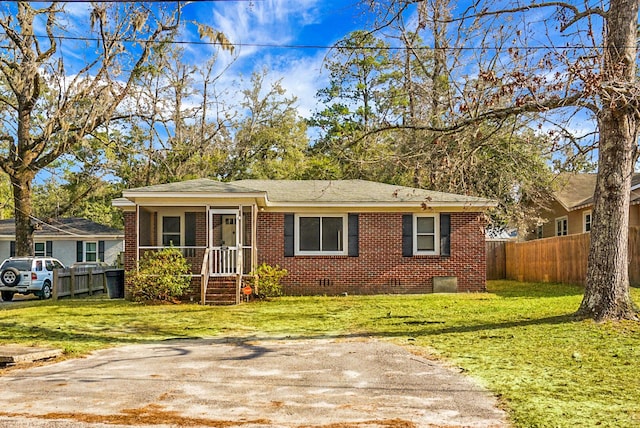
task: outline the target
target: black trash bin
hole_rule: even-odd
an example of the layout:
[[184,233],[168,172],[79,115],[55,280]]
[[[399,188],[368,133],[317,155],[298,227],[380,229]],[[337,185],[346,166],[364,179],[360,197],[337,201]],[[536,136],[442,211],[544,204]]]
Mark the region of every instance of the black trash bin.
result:
[[107,290],[109,298],[112,299],[124,298],[124,269],[110,269],[105,271],[107,286]]

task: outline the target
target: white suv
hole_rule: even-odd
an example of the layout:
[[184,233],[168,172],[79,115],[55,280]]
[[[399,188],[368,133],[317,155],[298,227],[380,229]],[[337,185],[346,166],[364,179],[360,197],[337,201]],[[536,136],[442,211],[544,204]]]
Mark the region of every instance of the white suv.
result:
[[56,259],[43,257],[12,257],[4,261],[0,267],[0,289],[2,300],[10,302],[13,298],[14,294],[28,294],[33,293],[41,299],[48,299],[52,296],[53,269],[64,269],[64,265]]

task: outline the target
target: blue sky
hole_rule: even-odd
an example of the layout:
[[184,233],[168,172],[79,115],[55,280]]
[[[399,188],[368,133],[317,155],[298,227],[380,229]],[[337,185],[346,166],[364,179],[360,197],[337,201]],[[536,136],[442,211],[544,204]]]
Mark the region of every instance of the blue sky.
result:
[[[298,109],[301,116],[309,117],[316,111],[322,109],[315,97],[317,91],[327,86],[328,75],[323,69],[323,62],[330,50],[324,47],[333,45],[351,31],[370,28],[374,17],[363,8],[361,0],[252,0],[191,1],[184,9],[184,19],[200,22],[222,32],[236,47],[234,55],[224,52],[219,53],[217,65],[219,70],[226,70],[216,82],[219,89],[230,88],[228,103],[237,105],[239,80],[244,79],[243,87],[247,87],[247,82],[254,71],[268,70],[270,81],[280,80],[288,95],[298,97]],[[68,13],[67,34],[81,36],[89,21],[90,5],[84,2],[66,3],[65,9]],[[185,44],[189,62],[202,65],[217,52],[217,47],[205,44]],[[548,43],[544,39],[545,32],[539,29],[544,16],[539,13],[528,13],[523,21],[536,35],[529,42],[538,45]],[[86,62],[87,52],[92,50],[90,42],[85,50],[78,49],[73,41],[65,41],[64,55],[77,65]],[[593,127],[581,115],[577,120],[568,124],[568,128],[589,130]],[[184,42],[198,41],[193,26],[187,26],[186,30],[177,39]],[[473,75],[476,71],[471,60],[462,66],[459,73]],[[42,34],[44,29],[35,28],[36,32]],[[476,51],[465,51],[473,57]],[[161,3],[165,6],[172,7],[170,3]],[[459,81],[460,86],[464,87],[464,81]],[[515,40],[509,43],[519,43]]]
[[[328,50],[319,48],[296,48],[290,46],[331,46],[351,31],[363,28],[367,25],[368,18],[358,6],[358,0],[296,0],[256,0],[252,2],[242,1],[206,1],[188,5],[185,11],[185,18],[197,20],[223,32],[232,43],[236,44],[236,58],[222,78],[230,83],[241,76],[248,80],[252,72],[267,69],[272,80],[282,79],[282,84],[288,94],[298,97],[299,112],[306,117],[316,109],[314,94],[326,84],[326,74],[322,74],[322,63]],[[193,52],[194,62],[203,61],[211,54],[210,47]],[[221,67],[232,59],[229,54],[222,54],[219,58]],[[268,47],[255,45],[286,46],[282,47]]]
[[[295,96],[298,100],[297,106],[300,115],[306,118],[322,108],[316,101],[316,91],[327,86],[327,74],[322,72],[323,62],[330,49],[321,47],[331,46],[352,31],[368,27],[372,18],[362,11],[359,0],[239,0],[197,1],[186,4],[183,14],[184,23],[197,21],[224,33],[235,47],[234,55],[207,44],[183,44],[188,62],[196,65],[203,64],[217,53],[217,70],[225,70],[217,82],[218,91],[222,92],[229,87],[227,102],[231,104],[238,101],[238,86],[243,79],[245,88],[253,72],[268,70],[268,81],[280,81],[287,93],[287,97]],[[89,25],[91,5],[84,1],[64,3],[66,21],[61,23],[63,28],[61,33],[68,38],[60,40],[60,52],[64,56],[66,71],[69,76],[82,67],[96,54],[94,42],[74,39],[88,36],[86,29]],[[185,24],[185,29],[176,39],[181,42],[200,41],[193,25]],[[34,33],[42,35],[46,34],[44,21],[35,24]],[[48,179],[47,170],[38,175],[41,180]],[[169,3],[162,3],[161,7],[174,7]],[[11,3],[4,8],[10,8],[15,6]],[[42,3],[43,8],[50,3]]]
[[[300,114],[306,117],[316,110],[315,93],[327,84],[326,75],[322,73],[322,63],[329,49],[309,47],[310,46],[331,46],[352,31],[367,27],[371,17],[363,10],[359,0],[238,0],[219,0],[215,1],[197,0],[186,4],[183,10],[184,32],[176,39],[181,42],[199,41],[195,26],[188,23],[197,21],[224,33],[235,46],[234,56],[223,51],[218,55],[217,70],[227,69],[219,80],[219,85],[235,88],[240,79],[248,80],[254,71],[268,70],[271,81],[281,80],[288,96],[297,96]],[[71,2],[64,4],[66,14],[65,33],[72,37],[84,37],[89,23],[90,3],[83,1]],[[87,62],[87,55],[91,56],[91,42],[84,47],[81,42],[66,40],[61,45],[66,63],[80,67]],[[197,65],[206,62],[219,49],[205,44],[180,44],[185,48],[189,62]],[[45,34],[44,21],[33,30],[38,34]],[[171,2],[162,2],[163,7],[172,7]]]

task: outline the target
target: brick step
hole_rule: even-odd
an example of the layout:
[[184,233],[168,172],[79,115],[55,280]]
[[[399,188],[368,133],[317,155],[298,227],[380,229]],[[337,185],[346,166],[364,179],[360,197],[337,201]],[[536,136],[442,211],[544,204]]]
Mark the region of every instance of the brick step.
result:
[[207,294],[205,300],[205,304],[210,305],[236,305],[236,298],[234,293],[233,295],[227,294]]
[[223,278],[213,278],[209,280],[205,296],[205,304],[210,305],[236,305],[236,290],[237,284],[235,279]]
[[235,288],[217,287],[208,287],[206,293],[207,294],[234,294],[234,296],[236,292]]

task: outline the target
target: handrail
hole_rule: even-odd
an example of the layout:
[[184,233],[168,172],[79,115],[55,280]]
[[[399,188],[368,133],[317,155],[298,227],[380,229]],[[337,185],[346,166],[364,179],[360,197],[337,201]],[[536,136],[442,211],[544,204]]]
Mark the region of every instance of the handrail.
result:
[[201,302],[203,305],[206,304],[206,295],[209,278],[209,255],[210,249],[206,247],[203,257],[203,261],[201,269]]

